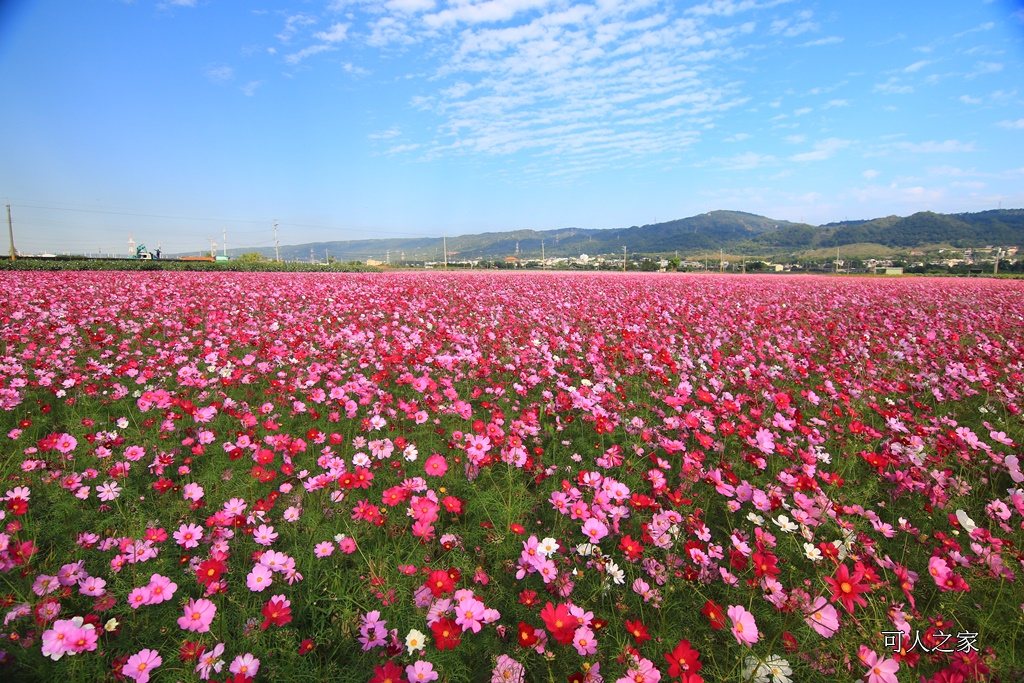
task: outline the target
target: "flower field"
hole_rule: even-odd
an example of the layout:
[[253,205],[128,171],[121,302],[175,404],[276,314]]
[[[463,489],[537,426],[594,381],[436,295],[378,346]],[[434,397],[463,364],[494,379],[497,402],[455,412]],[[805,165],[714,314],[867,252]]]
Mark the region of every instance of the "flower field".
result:
[[1024,674],[1024,505],[1024,289],[1018,281],[591,274],[21,273],[0,273],[0,525],[0,593],[4,615],[0,678],[7,680],[261,681],[657,683],[831,681],[1019,681]]

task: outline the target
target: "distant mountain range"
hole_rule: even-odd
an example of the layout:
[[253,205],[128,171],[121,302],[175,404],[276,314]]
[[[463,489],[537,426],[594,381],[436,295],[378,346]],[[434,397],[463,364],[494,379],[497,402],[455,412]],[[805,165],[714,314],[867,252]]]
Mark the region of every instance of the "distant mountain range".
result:
[[[565,228],[545,231],[523,230],[447,237],[449,260],[478,259],[539,258],[542,252],[548,257],[612,254],[621,254],[624,246],[630,255],[670,255],[691,256],[721,249],[728,253],[754,256],[791,255],[847,245],[870,245],[901,250],[941,246],[970,247],[1024,245],[1024,209],[1003,209],[975,213],[947,214],[920,212],[907,217],[891,216],[870,220],[846,221],[817,226],[774,219],[743,212],[722,210],[660,223],[616,229]],[[443,238],[423,237],[320,242],[278,247],[282,260],[324,260],[326,256],[342,261],[375,259],[381,261],[438,261],[443,259]],[[270,259],[275,256],[273,247],[232,249],[227,252],[233,257],[256,251]]]

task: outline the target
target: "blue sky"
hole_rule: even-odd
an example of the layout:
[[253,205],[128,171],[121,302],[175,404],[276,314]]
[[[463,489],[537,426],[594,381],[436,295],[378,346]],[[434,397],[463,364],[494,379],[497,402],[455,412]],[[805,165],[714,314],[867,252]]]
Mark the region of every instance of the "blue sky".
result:
[[227,232],[228,247],[273,245],[273,220],[278,219],[281,243],[570,227],[613,228],[685,217],[719,208],[816,223],[921,211],[960,212],[1024,206],[1024,3],[1008,0],[877,1],[725,0],[670,2],[647,0],[11,0],[0,5],[0,195],[13,205],[17,247],[27,252],[126,252],[128,237],[169,252],[200,249]]

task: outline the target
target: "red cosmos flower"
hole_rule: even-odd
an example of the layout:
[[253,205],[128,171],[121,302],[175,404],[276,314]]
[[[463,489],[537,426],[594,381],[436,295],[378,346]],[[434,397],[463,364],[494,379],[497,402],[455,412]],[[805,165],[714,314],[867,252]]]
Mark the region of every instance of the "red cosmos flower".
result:
[[643,552],[644,547],[639,541],[633,540],[629,534],[620,538],[619,547],[626,555],[631,560],[637,560]]
[[546,627],[556,641],[564,645],[572,643],[575,630],[578,625],[577,619],[571,615],[567,606],[561,603],[556,607],[549,601],[541,611],[540,616],[544,621]]
[[435,622],[431,627],[434,636],[435,644],[438,650],[453,649],[461,643],[461,627],[450,618],[445,617]]
[[519,603],[528,607],[532,607],[538,603],[536,599],[537,595],[536,591],[530,590],[523,590],[519,595]]
[[838,567],[834,578],[828,576],[824,579],[833,590],[833,594],[829,601],[834,602],[841,601],[846,611],[852,614],[854,610],[854,603],[858,604],[863,607],[867,607],[867,601],[859,594],[871,591],[870,586],[860,583],[864,575],[862,570],[858,570],[851,576],[847,565],[843,564]]
[[454,590],[454,582],[447,571],[441,570],[433,570],[430,573],[425,585],[431,592],[435,598],[441,598],[444,594]]
[[510,526],[510,530],[515,533],[521,535],[525,533],[525,528],[521,525],[517,523],[511,523]]
[[651,639],[648,628],[639,621],[631,621],[627,620],[625,623],[626,629],[634,638],[637,645],[641,645],[642,643]]
[[188,662],[197,659],[205,650],[205,646],[199,642],[189,641],[185,641],[181,646],[179,656],[182,662]]
[[767,551],[763,552],[759,552],[755,551],[752,557],[755,575],[758,577],[768,576],[775,577],[779,575],[781,570],[777,566],[777,558],[771,553]]
[[533,647],[539,640],[539,638],[536,634],[536,629],[532,626],[524,622],[520,622],[518,630],[518,642],[521,647]]
[[446,510],[457,515],[462,514],[463,510],[463,501],[456,497],[452,496],[447,496],[440,501]]
[[699,660],[699,651],[692,649],[688,640],[681,640],[673,651],[664,655],[670,666],[669,671],[669,676],[679,676],[691,673],[695,673],[701,670],[702,664]]
[[211,559],[201,563],[197,569],[197,578],[200,584],[208,586],[218,581],[220,577],[227,567],[221,560]]
[[161,478],[152,484],[154,490],[162,494],[167,492],[173,488],[174,484],[172,480],[167,478]]
[[718,630],[725,628],[726,624],[725,614],[721,606],[709,600],[705,604],[700,613],[708,618],[713,629]]
[[316,646],[313,640],[309,639],[304,639],[300,644],[298,651],[299,655],[304,655],[314,650]]
[[261,626],[261,630],[265,630],[271,625],[282,626],[292,621],[290,606],[283,596],[276,596],[266,603],[262,609],[262,613],[265,618]]
[[6,507],[8,511],[17,516],[20,516],[26,514],[28,510],[28,501],[19,497],[8,499]]

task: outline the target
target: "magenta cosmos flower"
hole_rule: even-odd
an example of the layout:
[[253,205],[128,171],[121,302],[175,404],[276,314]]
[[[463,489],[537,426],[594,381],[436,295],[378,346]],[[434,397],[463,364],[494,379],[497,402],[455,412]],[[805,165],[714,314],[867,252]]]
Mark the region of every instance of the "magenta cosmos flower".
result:
[[190,599],[184,608],[184,616],[178,619],[178,624],[182,629],[195,632],[208,632],[210,629],[210,624],[215,616],[216,610],[215,604],[206,599],[200,599],[198,600]]

